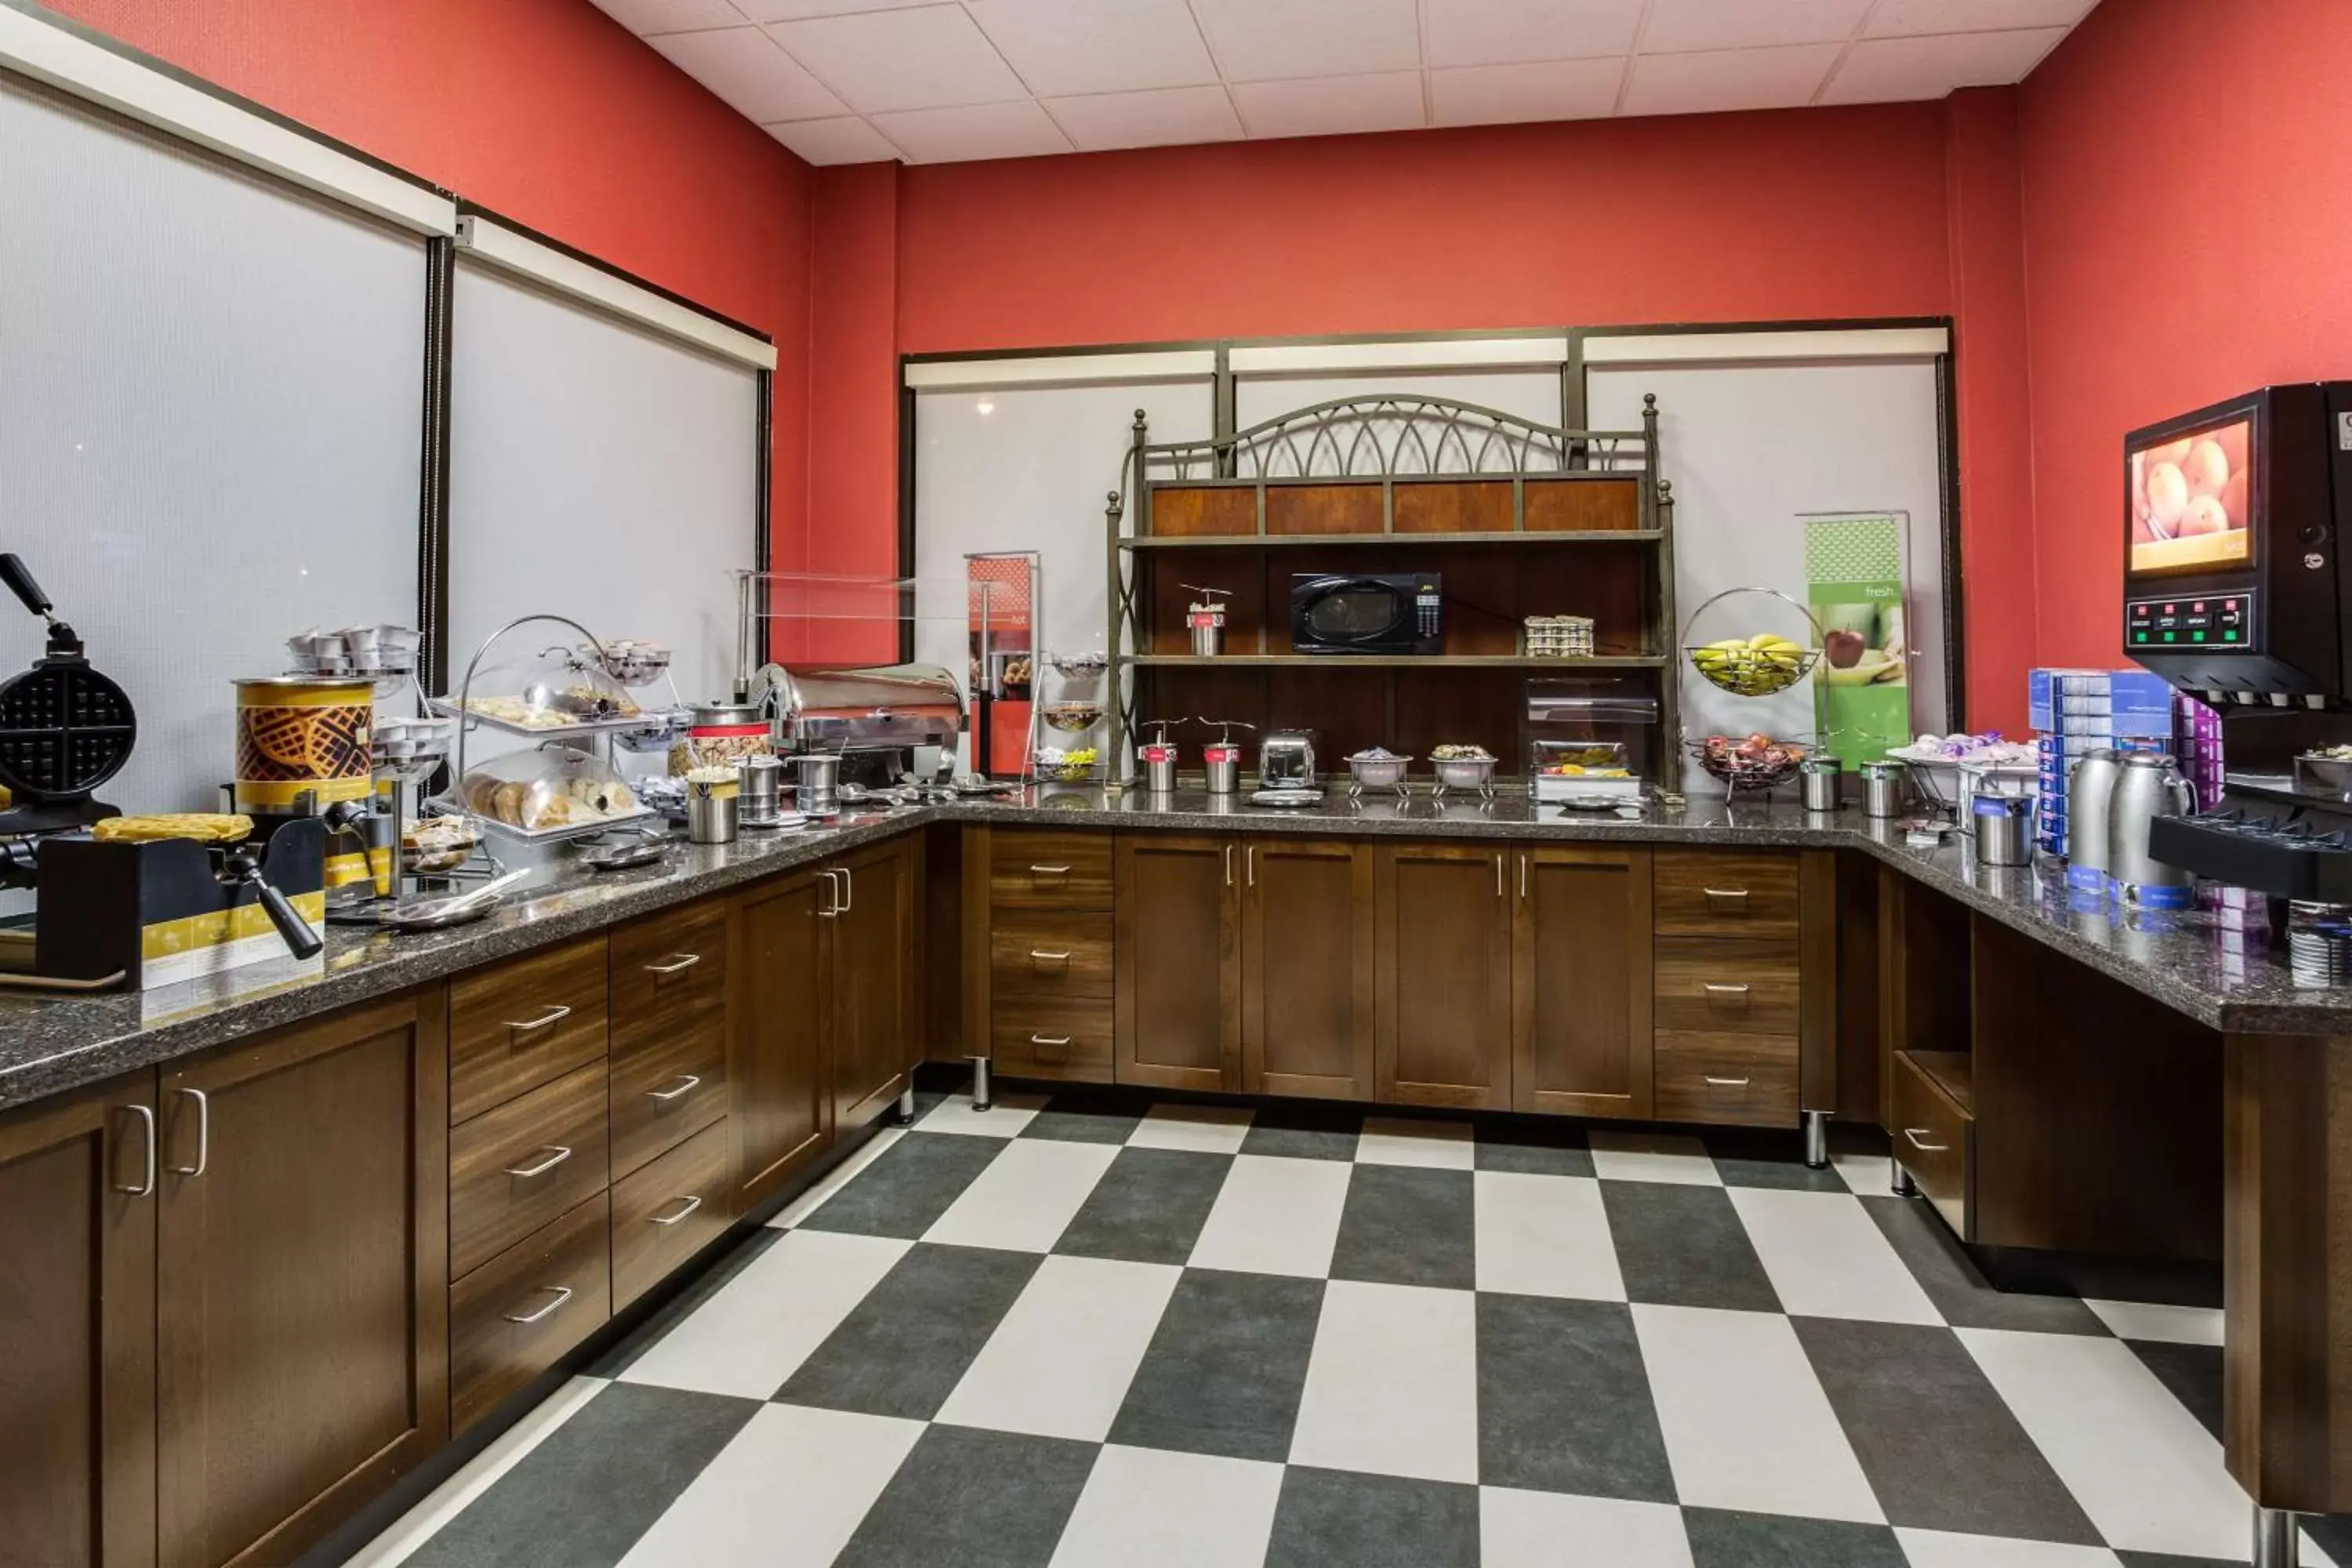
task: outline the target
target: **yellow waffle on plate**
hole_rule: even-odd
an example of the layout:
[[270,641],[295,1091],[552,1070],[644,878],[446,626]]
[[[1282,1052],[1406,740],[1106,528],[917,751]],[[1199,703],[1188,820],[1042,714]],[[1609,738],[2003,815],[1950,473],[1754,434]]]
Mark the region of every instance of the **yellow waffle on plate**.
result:
[[187,838],[216,843],[238,843],[249,835],[254,826],[249,816],[212,813],[179,813],[113,817],[100,820],[91,827],[92,837],[100,842],[147,842],[175,838]]

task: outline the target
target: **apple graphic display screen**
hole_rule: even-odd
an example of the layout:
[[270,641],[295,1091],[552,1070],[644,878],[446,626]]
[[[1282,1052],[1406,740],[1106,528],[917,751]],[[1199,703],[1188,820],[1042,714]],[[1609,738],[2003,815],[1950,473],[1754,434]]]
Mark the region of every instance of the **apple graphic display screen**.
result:
[[2250,499],[2253,435],[2252,420],[2243,416],[2127,450],[2127,474],[2130,510],[2130,571],[2137,573],[2245,564],[2252,560]]

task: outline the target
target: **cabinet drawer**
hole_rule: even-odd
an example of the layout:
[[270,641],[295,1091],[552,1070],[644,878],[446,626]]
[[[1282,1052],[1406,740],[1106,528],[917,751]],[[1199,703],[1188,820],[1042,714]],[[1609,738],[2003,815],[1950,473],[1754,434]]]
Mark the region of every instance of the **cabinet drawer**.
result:
[[674,1035],[645,1040],[626,1052],[615,1051],[610,1065],[611,1171],[615,1179],[669,1150],[724,1115],[727,1105],[727,1043],[723,1016],[684,1026]]
[[1108,910],[1112,906],[1111,835],[1107,832],[1082,833],[1003,829],[992,830],[990,874],[991,906],[996,910]]
[[1108,999],[1113,994],[1112,926],[1108,912],[1017,911],[996,916],[992,921],[992,994],[1003,996],[1066,996]]
[[604,1056],[607,1041],[607,941],[603,934],[548,949],[454,981],[449,987],[449,1120],[454,1126]]
[[1654,1112],[1659,1120],[1712,1124],[1794,1127],[1800,1119],[1799,1043],[1796,1038],[1727,1032],[1660,1030],[1654,1035]]
[[464,1275],[607,1185],[607,1067],[600,1060],[454,1129],[450,1138],[450,1268],[453,1275]]
[[1894,1053],[1895,1077],[1892,1101],[1895,1123],[1890,1129],[1895,1160],[1909,1173],[1921,1194],[1933,1203],[1956,1235],[1967,1241],[1972,1151],[1973,1121],[1919,1068],[1906,1051]]
[[450,1291],[449,1325],[453,1430],[461,1432],[550,1367],[610,1319],[607,1194],[600,1192],[454,1284]]
[[1794,940],[1799,932],[1799,882],[1797,858],[1792,853],[1749,853],[1660,848],[1654,855],[1654,931],[1660,936],[1719,936]]
[[1662,1029],[1795,1035],[1800,1019],[1799,948],[1793,943],[1681,938],[1658,940],[1653,948],[1654,1025]]
[[723,1121],[711,1124],[632,1174],[615,1182],[612,1191],[611,1225],[612,1306],[617,1312],[678,1268],[725,1230],[731,1220],[728,1129]]
[[612,1049],[615,1058],[705,1026],[723,1030],[727,994],[727,914],[722,905],[702,904],[635,922],[613,933],[611,952],[613,1012]]
[[1108,1000],[1028,997],[997,999],[992,1007],[992,1062],[996,1071],[1014,1076],[1108,1083],[1113,1079],[1113,1008]]

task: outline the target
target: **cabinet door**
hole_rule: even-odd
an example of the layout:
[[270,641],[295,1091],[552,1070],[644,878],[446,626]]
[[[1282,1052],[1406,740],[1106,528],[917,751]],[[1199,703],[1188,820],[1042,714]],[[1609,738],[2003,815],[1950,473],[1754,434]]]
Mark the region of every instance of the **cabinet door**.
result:
[[1386,1102],[1459,1108],[1508,1109],[1511,1103],[1510,971],[1511,904],[1507,890],[1506,851],[1490,847],[1408,843],[1375,848],[1377,1099]]
[[14,1114],[0,1123],[0,1400],[11,1435],[0,1477],[0,1563],[147,1566],[155,1563],[154,1338],[155,1203],[152,1183],[153,1072]]
[[158,1287],[159,1532],[164,1568],[286,1563],[444,1441],[448,1434],[446,1045],[444,990],[436,986],[279,1031],[163,1072]]
[[1651,876],[1648,850],[1546,847],[1515,850],[1511,1027],[1515,1109],[1600,1117],[1647,1118],[1653,1109]]
[[831,1084],[825,1037],[830,976],[832,889],[839,880],[808,869],[765,883],[738,907],[730,970],[734,987],[728,1078],[733,1177],[738,1188],[739,1212],[771,1197],[830,1143],[833,1130]]
[[1374,912],[1370,847],[1337,839],[1244,840],[1243,976],[1244,1089],[1248,1092],[1360,1100],[1372,1099],[1375,1078],[1373,984]]
[[1193,1089],[1236,1090],[1242,1089],[1239,849],[1230,838],[1121,834],[1114,846],[1115,1077],[1118,1082]]
[[839,910],[831,922],[834,949],[830,1038],[834,1056],[834,1117],[835,1129],[863,1124],[898,1098],[908,1081],[913,1017],[914,876],[908,841],[903,839],[841,862],[835,880],[841,889]]

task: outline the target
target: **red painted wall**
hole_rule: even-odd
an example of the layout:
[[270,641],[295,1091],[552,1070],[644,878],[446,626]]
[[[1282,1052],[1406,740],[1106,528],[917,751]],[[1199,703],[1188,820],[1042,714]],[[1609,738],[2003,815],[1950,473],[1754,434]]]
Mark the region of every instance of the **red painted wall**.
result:
[[[812,573],[873,578],[898,576],[898,373],[897,338],[899,165],[878,163],[820,169],[815,173],[815,247],[812,283],[812,364],[823,367],[822,390],[810,408],[810,510],[806,564]],[[891,623],[781,626],[780,655],[888,660],[897,658],[898,626]]]
[[811,170],[583,0],[57,0],[53,8],[298,121],[772,335],[777,343],[773,524],[779,559],[797,563],[806,545]]
[[[2341,164],[2352,127],[2352,6],[2336,0],[2273,0],[2219,7],[2210,0],[2105,0],[2022,88],[2021,111],[2032,416],[2039,653],[2045,663],[2119,663],[2123,432],[2263,384],[2352,376],[2352,294],[2342,275],[2352,248],[2352,190]],[[1970,563],[1971,593],[2003,565]]]

